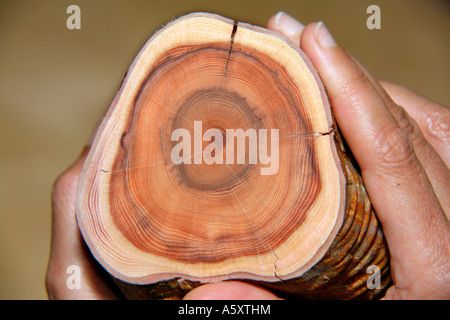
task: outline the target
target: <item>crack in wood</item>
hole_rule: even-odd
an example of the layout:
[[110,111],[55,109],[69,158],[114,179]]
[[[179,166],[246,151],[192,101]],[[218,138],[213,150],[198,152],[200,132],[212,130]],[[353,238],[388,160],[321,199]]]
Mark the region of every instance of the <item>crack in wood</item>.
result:
[[277,269],[276,262],[274,262],[274,276],[279,280],[282,282],[286,282],[281,278],[279,277],[277,273]]
[[325,132],[311,132],[307,133],[295,134],[283,137],[278,138],[281,139],[295,138],[298,137],[309,139],[315,139],[323,136],[327,136],[335,132],[335,128],[333,126],[329,131]]
[[226,62],[224,75],[222,85],[222,90],[223,92],[226,77],[228,68],[228,66],[232,50],[235,36],[237,29],[238,25],[238,21],[234,21],[233,26],[233,27],[230,38],[230,45]]

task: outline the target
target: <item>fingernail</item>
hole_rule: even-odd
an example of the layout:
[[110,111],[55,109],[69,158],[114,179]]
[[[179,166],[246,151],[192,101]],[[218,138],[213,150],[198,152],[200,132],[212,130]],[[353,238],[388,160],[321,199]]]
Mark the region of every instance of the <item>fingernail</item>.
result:
[[301,33],[305,27],[303,24],[288,14],[282,11],[279,11],[275,17],[275,26],[277,30],[283,33],[288,37],[297,35],[301,34]]
[[315,31],[314,36],[320,47],[325,48],[327,48],[332,47],[337,45],[336,41],[334,39],[327,28],[321,20],[317,25]]

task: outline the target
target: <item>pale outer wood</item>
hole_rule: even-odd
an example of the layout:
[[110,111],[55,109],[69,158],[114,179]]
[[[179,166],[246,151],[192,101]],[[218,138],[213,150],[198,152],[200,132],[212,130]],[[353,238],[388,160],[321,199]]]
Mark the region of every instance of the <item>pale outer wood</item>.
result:
[[[264,268],[252,266],[245,257],[214,264],[214,270],[207,265],[188,265],[140,251],[124,238],[114,224],[109,214],[108,188],[113,156],[117,152],[129,111],[133,106],[133,100],[152,63],[163,53],[178,45],[221,41],[229,43],[234,21],[216,15],[199,13],[188,15],[171,23],[154,35],[145,45],[132,64],[126,77],[109,110],[101,124],[80,176],[76,211],[80,228],[91,251],[97,260],[116,278],[132,283],[143,284],[180,277],[192,280],[211,282],[234,278],[244,278],[267,281],[278,281],[299,276],[320,260],[332,242],[341,225],[345,198],[344,177],[340,169],[332,134],[316,139],[323,188],[309,212],[319,212],[324,204],[328,205],[328,212],[321,221],[316,221],[314,215],[309,215],[303,225],[295,232],[276,251],[278,259],[271,253],[259,256]],[[308,112],[315,132],[329,132],[332,127],[332,119],[324,88],[317,74],[309,60],[297,46],[281,35],[261,28],[239,23],[234,42],[253,47],[273,57],[285,65],[300,90],[307,90],[312,93],[315,106]],[[296,241],[308,237],[310,245],[319,244],[315,251],[310,251],[311,245],[299,248]],[[96,216],[84,211],[88,209],[101,212]],[[93,186],[92,190],[86,193],[85,186]],[[247,272],[235,272],[237,266]],[[274,274],[274,266],[275,262],[277,270],[276,278]],[[84,207],[84,203],[90,203],[89,209]],[[221,270],[221,275],[215,275],[216,270]],[[97,169],[91,164],[101,164]],[[302,257],[302,263],[298,263],[298,257]],[[93,220],[87,223],[86,217]],[[337,190],[329,186],[338,186]],[[97,238],[95,245],[92,238]],[[256,276],[255,272],[263,273]]]

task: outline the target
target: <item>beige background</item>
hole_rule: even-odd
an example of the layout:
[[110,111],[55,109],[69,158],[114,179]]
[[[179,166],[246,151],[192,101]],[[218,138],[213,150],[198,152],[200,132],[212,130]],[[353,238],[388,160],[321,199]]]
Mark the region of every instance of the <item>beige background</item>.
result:
[[[49,251],[50,229],[50,194],[52,183],[56,176],[70,164],[87,142],[94,127],[109,105],[129,65],[140,48],[151,34],[172,18],[192,11],[207,11],[221,14],[233,19],[264,26],[270,16],[280,10],[288,12],[305,23],[323,20],[341,44],[380,78],[404,84],[424,95],[445,104],[450,104],[450,18],[449,2],[434,0],[398,0],[292,1],[194,0],[190,1],[112,0],[29,0],[0,0],[0,272],[0,299],[45,299],[44,277]],[[381,7],[382,30],[368,30],[366,26],[366,9],[372,3]],[[75,3],[81,7],[81,30],[67,30],[66,25],[66,7]]]

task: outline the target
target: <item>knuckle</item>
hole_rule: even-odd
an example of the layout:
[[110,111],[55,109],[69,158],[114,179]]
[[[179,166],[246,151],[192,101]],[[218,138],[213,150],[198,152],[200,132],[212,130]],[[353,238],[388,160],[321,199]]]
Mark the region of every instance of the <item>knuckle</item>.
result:
[[344,78],[340,79],[339,87],[341,94],[347,97],[351,100],[352,100],[358,95],[354,94],[358,91],[358,87],[360,83],[366,80],[366,76],[363,71],[358,68],[357,68],[355,72],[348,78]]
[[90,148],[86,147],[83,151],[82,155],[70,166],[57,177],[53,183],[52,188],[52,194],[53,198],[64,195],[68,192],[72,192],[77,190],[78,180],[81,169],[80,163],[81,165],[85,159],[83,155],[86,155]]
[[391,110],[400,127],[409,135],[415,131],[414,125],[413,124],[406,112],[401,106],[395,105]]
[[401,127],[390,125],[383,128],[379,133],[375,141],[375,149],[382,162],[390,166],[401,167],[405,167],[412,166],[416,158],[413,146],[406,132]]
[[450,112],[448,108],[444,108],[441,110],[435,110],[427,114],[426,122],[427,126],[426,127],[429,134],[433,139],[439,140],[445,143],[450,143]]
[[77,187],[78,179],[78,175],[73,172],[72,171],[70,167],[69,169],[61,173],[55,180],[52,187],[52,192],[53,196],[57,196],[63,193],[67,192],[67,190],[70,190]]
[[59,272],[52,270],[54,271],[48,271],[45,278],[45,287],[47,294],[47,295],[50,300],[63,299],[66,295],[66,288],[67,290],[66,283],[61,279],[64,279]]
[[66,190],[70,185],[70,181],[67,172],[65,172],[56,178],[56,179],[53,184],[52,189],[52,195],[54,198],[60,196],[64,190]]
[[66,171],[59,176],[55,181],[52,187],[51,197],[52,199],[52,207],[54,210],[58,208],[65,208],[68,203],[72,203],[75,199],[78,182],[78,177],[71,172],[70,171]]
[[45,288],[49,299],[53,299],[55,295],[55,292],[57,292],[58,285],[57,284],[54,277],[52,277],[52,276],[49,271],[48,271],[45,278]]
[[426,142],[419,127],[415,121],[408,114],[402,106],[395,105],[391,110],[399,126],[407,135],[414,145],[422,145]]

